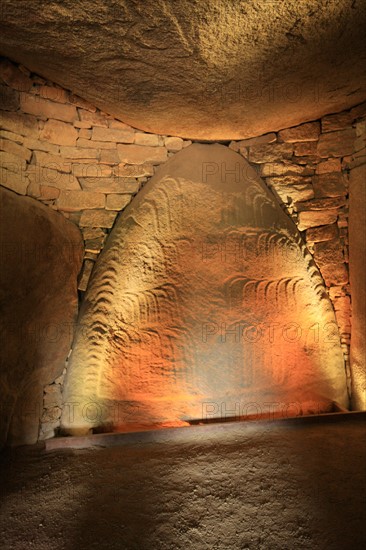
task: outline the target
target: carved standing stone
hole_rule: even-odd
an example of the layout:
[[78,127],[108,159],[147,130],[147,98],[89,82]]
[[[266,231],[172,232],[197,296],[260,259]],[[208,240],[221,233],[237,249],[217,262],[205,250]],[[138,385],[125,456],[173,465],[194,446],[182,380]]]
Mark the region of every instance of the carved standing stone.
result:
[[337,401],[343,408],[348,406],[345,370],[335,317],[321,278],[293,223],[279,207],[274,197],[244,158],[224,146],[194,144],[180,152],[162,167],[120,216],[95,267],[80,314],[79,324],[66,380],[62,426],[66,433],[85,433],[91,428],[110,430],[140,429],[147,426],[177,424],[194,419],[264,413],[270,408],[287,415],[328,410],[330,402]]

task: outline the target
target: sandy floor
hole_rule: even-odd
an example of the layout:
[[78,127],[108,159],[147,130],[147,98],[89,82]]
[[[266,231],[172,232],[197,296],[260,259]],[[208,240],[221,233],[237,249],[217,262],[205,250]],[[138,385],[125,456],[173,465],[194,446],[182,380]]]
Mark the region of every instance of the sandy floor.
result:
[[47,453],[37,446],[13,450],[2,455],[0,479],[1,489],[0,549],[74,549],[143,550],[192,549],[339,550],[357,550],[366,547],[366,505],[366,427],[364,422],[349,422],[301,424],[296,430],[292,424],[269,423],[227,424],[227,430],[214,426],[182,429],[187,435],[184,441],[175,442],[173,430],[171,442],[157,443],[151,433],[138,443],[102,449],[52,451]]

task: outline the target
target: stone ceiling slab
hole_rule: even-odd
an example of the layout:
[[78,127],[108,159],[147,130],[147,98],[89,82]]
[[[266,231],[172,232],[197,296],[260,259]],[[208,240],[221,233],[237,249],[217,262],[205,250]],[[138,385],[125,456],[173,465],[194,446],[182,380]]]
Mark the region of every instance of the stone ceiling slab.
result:
[[224,0],[192,1],[155,0],[151,1],[120,0],[110,3],[99,0],[67,0],[45,3],[41,0],[3,0],[0,22],[0,53],[67,88],[123,121],[143,130],[195,139],[220,140],[245,138],[290,126],[350,107],[364,101],[366,94],[364,29],[366,18],[366,4],[358,1],[340,0],[319,1],[315,0],[253,0],[230,2]]

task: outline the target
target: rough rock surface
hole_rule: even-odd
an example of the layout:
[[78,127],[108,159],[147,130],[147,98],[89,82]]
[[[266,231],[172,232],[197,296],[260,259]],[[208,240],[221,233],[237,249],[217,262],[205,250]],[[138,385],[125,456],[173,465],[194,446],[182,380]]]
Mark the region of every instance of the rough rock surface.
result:
[[[21,63],[33,71],[63,86],[132,126],[148,131],[199,139],[239,139],[297,125],[352,106],[364,100],[366,91],[364,34],[366,7],[365,2],[301,0],[285,0],[281,1],[257,0],[192,2],[188,0],[133,1],[129,0],[107,3],[103,0],[66,0],[46,3],[42,0],[2,0],[0,29],[0,53]],[[69,113],[60,110],[60,120],[66,120]],[[30,112],[39,107],[34,102],[28,106]]]
[[215,417],[244,414],[248,403],[255,403],[262,409],[266,403],[283,403],[306,412],[327,408],[332,400],[348,407],[345,372],[339,334],[332,307],[319,274],[292,221],[287,217],[255,171],[241,156],[224,146],[194,144],[180,152],[161,167],[120,216],[96,265],[84,301],[65,383],[62,428],[71,433],[82,433],[93,427],[100,429],[126,429],[201,418],[208,412]]
[[[145,437],[125,436],[127,442],[118,447],[45,453],[33,448],[12,451],[1,459],[0,482],[2,498],[0,520],[2,549],[22,550],[32,548],[39,550],[214,550],[336,550],[365,548],[366,530],[365,483],[366,441],[365,422],[354,421],[350,414],[345,422],[322,422],[322,416],[311,424],[299,425],[294,422],[290,425],[285,421],[193,427],[167,431],[162,442],[162,432],[148,433]],[[171,432],[180,432],[178,440]]]
[[350,259],[350,275],[352,291],[352,327],[351,350],[352,396],[352,407],[356,410],[366,410],[366,332],[365,328],[366,310],[366,213],[365,209],[366,197],[366,163],[351,170],[349,187],[350,191],[349,249]]
[[2,310],[0,329],[1,341],[0,385],[1,393],[0,443],[21,444],[33,443],[37,440],[41,413],[43,408],[43,387],[61,374],[70,347],[77,308],[77,276],[81,266],[83,247],[79,230],[62,216],[31,198],[21,197],[10,191],[0,188],[1,223],[0,227],[1,265],[1,288],[0,299]]

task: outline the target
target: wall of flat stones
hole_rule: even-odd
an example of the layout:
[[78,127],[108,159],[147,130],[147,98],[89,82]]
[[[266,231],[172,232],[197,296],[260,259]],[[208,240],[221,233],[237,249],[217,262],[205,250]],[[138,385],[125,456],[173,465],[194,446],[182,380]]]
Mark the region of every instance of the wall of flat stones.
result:
[[[0,62],[0,151],[1,185],[21,195],[28,195],[58,211],[80,227],[84,238],[85,252],[83,267],[78,286],[81,292],[85,291],[92,269],[118,214],[125,208],[161,163],[192,142],[176,137],[144,133],[125,124],[64,89],[30,72],[24,67],[2,58]],[[347,372],[349,372],[349,350],[351,327],[351,294],[348,271],[348,181],[350,168],[364,155],[365,136],[362,132],[366,111],[366,105],[359,105],[351,110],[326,116],[322,119],[250,139],[232,142],[228,146],[243,155],[254,166],[300,230],[319,268],[334,306],[340,331]],[[44,421],[50,423],[50,410],[60,401],[61,377],[45,390]],[[41,431],[42,439],[55,434]],[[51,418],[56,426],[57,419]]]

